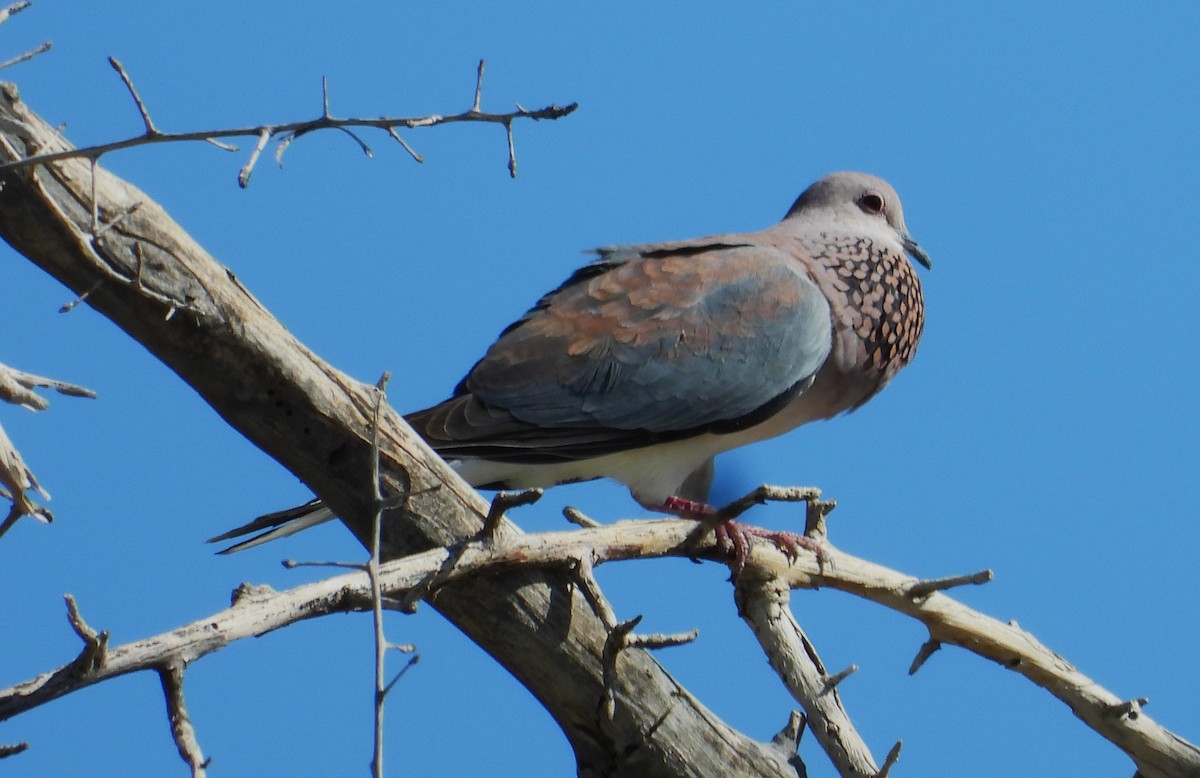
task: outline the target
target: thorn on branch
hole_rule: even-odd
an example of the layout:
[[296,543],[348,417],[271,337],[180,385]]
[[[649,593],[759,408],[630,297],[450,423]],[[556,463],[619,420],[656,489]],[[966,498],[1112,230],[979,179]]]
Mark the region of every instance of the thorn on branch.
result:
[[0,24],[4,23],[12,16],[28,8],[32,3],[28,0],[19,0],[0,10]]
[[540,488],[535,488],[521,491],[501,491],[496,494],[492,502],[484,522],[484,526],[481,533],[485,542],[493,543],[505,514],[509,509],[536,503],[544,495],[544,490]]
[[399,134],[395,127],[388,127],[387,131],[405,150],[417,163],[422,163],[426,160],[414,150]]
[[908,671],[908,675],[912,676],[920,669],[929,658],[941,648],[942,643],[934,638],[931,638],[922,644],[912,662]]
[[109,231],[118,226],[125,219],[132,214],[136,212],[142,207],[143,203],[139,201],[129,206],[125,209],[113,219],[107,223],[99,226],[98,230],[93,235],[93,240],[98,240],[102,237]]
[[887,778],[891,769],[898,761],[902,747],[902,741],[899,739],[889,751],[885,758],[884,764],[876,774],[876,778]]
[[517,166],[512,126],[512,121],[506,121],[504,124],[506,132],[509,159],[508,166],[510,177],[515,179],[517,176]]
[[1139,717],[1141,709],[1149,704],[1149,699],[1144,697],[1128,700],[1118,704],[1112,705],[1107,712],[1109,716],[1116,718],[1127,717],[1133,721]]
[[614,631],[618,626],[615,613],[601,591],[599,585],[594,576],[592,560],[587,556],[570,559],[568,563],[577,583],[608,631]]
[[63,395],[95,399],[97,393],[84,387],[14,369],[0,363],[0,400],[18,405],[34,412],[45,410],[50,403],[32,390],[39,388],[51,388]]
[[14,744],[6,745],[0,745],[0,759],[6,758],[23,752],[28,749],[29,745],[27,741]]
[[972,574],[944,577],[919,581],[908,587],[907,596],[914,601],[926,598],[935,592],[965,585],[980,585],[992,581],[994,577],[993,570],[986,569]]
[[787,750],[790,755],[798,750],[807,722],[806,716],[799,711],[792,710],[787,723],[772,739],[772,743]]
[[577,508],[570,506],[565,506],[562,511],[563,516],[570,522],[585,529],[596,528],[603,526],[603,524],[589,517]]
[[17,56],[4,61],[0,63],[0,69],[4,69],[9,67],[29,60],[36,56],[49,51],[52,47],[52,41],[45,41],[34,48]]
[[481,101],[482,83],[485,70],[485,60],[481,59],[478,64],[477,69],[477,76],[473,104],[470,113],[475,114],[481,113]]
[[357,562],[331,561],[301,561],[289,559],[283,559],[280,564],[286,569],[293,569],[311,567],[326,567],[340,569],[346,569],[358,571],[364,571],[368,568],[366,564]]
[[[244,189],[248,187],[249,181],[255,166],[262,152],[269,140],[272,134],[272,128],[265,126],[259,130],[258,139],[249,159],[239,172],[238,179],[239,186]],[[285,142],[281,142],[281,149],[285,146]],[[282,151],[278,151],[276,155],[281,156]]]
[[157,137],[161,134],[155,126],[143,101],[137,91],[130,77],[119,60],[110,56],[108,60],[111,66],[116,70],[134,101],[143,121],[145,128],[145,138]]
[[837,688],[838,685],[859,669],[857,665],[853,664],[843,670],[831,676],[827,676],[824,680],[823,685],[822,694],[827,694]]
[[202,140],[225,151],[235,152],[239,150],[239,147],[233,144],[227,144],[210,137],[207,137]]
[[336,129],[340,130],[352,138],[359,146],[367,158],[373,158],[373,152],[369,146],[359,136],[349,129],[345,127],[336,127]]
[[606,719],[610,721],[615,717],[615,703],[617,676],[617,661],[620,653],[625,647],[627,638],[643,617],[639,615],[631,619],[615,625],[609,630],[603,651],[603,674],[604,698],[602,704],[602,711]]
[[231,592],[230,599],[231,608],[244,604],[251,603],[268,599],[276,593],[275,589],[268,585],[254,585],[243,582]]
[[[420,661],[420,655],[414,653],[405,665],[382,690],[381,696],[385,698],[386,696],[403,676],[414,666]],[[400,649],[402,647],[393,645],[392,648]]]
[[630,634],[626,636],[625,647],[649,650],[654,650],[682,645],[693,642],[699,637],[699,630],[695,628],[687,632],[681,633],[664,633]]
[[809,501],[807,505],[804,535],[811,538],[820,539],[827,539],[827,517],[837,506],[837,501],[833,499],[825,501],[814,499]]
[[73,630],[84,643],[84,648],[72,664],[85,674],[90,673],[105,666],[107,659],[107,644],[109,637],[108,631],[95,632],[84,620],[72,595],[68,594],[64,597],[68,611],[68,621]]

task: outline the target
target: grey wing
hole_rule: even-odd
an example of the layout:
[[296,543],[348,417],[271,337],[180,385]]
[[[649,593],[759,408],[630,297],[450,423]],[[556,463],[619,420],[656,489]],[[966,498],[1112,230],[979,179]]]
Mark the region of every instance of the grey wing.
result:
[[466,377],[452,400],[409,417],[421,433],[443,454],[529,460],[540,450],[553,458],[573,458],[707,431],[728,432],[768,418],[807,386],[831,350],[831,320],[828,302],[794,257],[770,245],[692,243],[660,248],[640,247],[632,254],[607,253],[598,264],[586,267],[507,330]]

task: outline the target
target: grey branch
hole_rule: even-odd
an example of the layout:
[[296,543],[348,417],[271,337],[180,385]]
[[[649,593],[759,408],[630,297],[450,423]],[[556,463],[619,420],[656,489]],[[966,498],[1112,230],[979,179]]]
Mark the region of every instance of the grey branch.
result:
[[437,114],[415,117],[334,117],[329,112],[328,87],[323,81],[322,114],[315,119],[232,128],[178,132],[163,132],[153,122],[146,104],[138,92],[131,77],[118,60],[110,57],[110,63],[120,76],[131,96],[145,128],[143,133],[129,138],[82,148],[73,148],[41,153],[0,163],[0,173],[72,158],[98,159],[103,155],[114,151],[153,144],[201,141],[215,144],[228,150],[237,149],[217,143],[218,138],[252,137],[258,139],[249,160],[239,171],[238,182],[243,188],[247,186],[252,172],[262,152],[271,139],[279,139],[277,161],[292,142],[306,134],[324,129],[335,129],[348,133],[370,157],[371,152],[364,142],[353,133],[352,128],[373,128],[386,131],[399,142],[416,161],[423,161],[398,135],[397,128],[415,129],[454,123],[470,122],[502,125],[506,128],[509,172],[516,177],[516,160],[512,132],[513,122],[519,120],[555,120],[570,115],[578,106],[577,102],[562,106],[555,104],[530,111],[518,105],[515,111],[500,113],[484,112],[480,107],[484,62],[479,62],[473,106],[464,112],[446,115]]
[[[815,557],[804,555],[792,563],[770,543],[756,543],[737,591],[755,632],[765,634],[770,654],[786,648],[785,673],[792,674],[791,663],[810,665],[812,698],[840,708],[837,692],[822,694],[826,672],[786,606],[787,587],[826,588],[852,593],[918,619],[946,642],[963,647],[1024,676],[1050,691],[1097,731],[1128,753],[1145,776],[1158,778],[1200,770],[1200,751],[1157,724],[1142,710],[1142,700],[1126,701],[1108,692],[1019,628],[986,616],[938,593],[918,605],[906,595],[912,577],[829,548],[834,563],[822,573]],[[297,621],[338,612],[371,610],[370,580],[366,572],[358,571],[283,591],[242,587],[230,608],[161,635],[107,649],[105,661],[89,673],[70,672],[81,660],[0,691],[0,722],[94,683],[132,672],[155,669],[174,656],[203,657],[239,639],[265,634]],[[534,534],[515,534],[500,545],[473,540],[456,549],[440,548],[381,564],[380,582],[386,596],[396,598],[436,571],[443,571],[447,587],[468,579],[489,580],[512,568],[561,569],[563,559],[587,557],[597,564],[627,560],[716,553],[710,538],[698,549],[687,545],[694,522],[668,519],[620,522],[593,529]],[[875,775],[875,769],[866,764],[860,774]],[[444,569],[450,559],[458,560],[451,570]],[[827,728],[813,724],[814,735]]]
[[[771,665],[795,699],[803,707],[808,726],[842,777],[871,778],[878,772],[876,763],[845,709],[836,688],[838,679],[832,682],[815,650],[788,607],[791,592],[777,576],[763,577],[753,574],[760,570],[751,564],[735,583],[735,595],[739,613],[757,637]],[[757,554],[762,544],[757,544],[751,552]]]
[[[0,538],[23,516],[31,516],[45,523],[53,521],[53,514],[29,496],[28,492],[33,491],[46,500],[50,497],[0,425],[0,497],[11,501],[12,505],[0,525]],[[18,405],[33,411],[40,411],[48,408],[49,402],[32,390],[39,388],[51,388],[64,395],[94,398],[96,393],[83,387],[25,372],[0,364],[0,400]]]
[[19,405],[33,411],[45,410],[49,406],[49,402],[31,390],[39,388],[49,388],[68,396],[96,398],[95,392],[84,387],[25,372],[0,364],[0,400]]
[[[4,61],[0,63],[0,70],[30,59],[49,50],[52,44],[47,41],[24,53]],[[27,0],[20,0],[0,9],[0,24],[7,22],[12,16],[28,8],[32,4]]]

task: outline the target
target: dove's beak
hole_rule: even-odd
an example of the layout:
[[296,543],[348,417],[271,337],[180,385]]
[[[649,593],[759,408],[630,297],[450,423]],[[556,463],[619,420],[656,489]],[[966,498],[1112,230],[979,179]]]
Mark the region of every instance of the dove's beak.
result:
[[931,269],[931,261],[929,256],[913,238],[906,233],[902,233],[900,237],[904,249],[910,257],[928,269]]

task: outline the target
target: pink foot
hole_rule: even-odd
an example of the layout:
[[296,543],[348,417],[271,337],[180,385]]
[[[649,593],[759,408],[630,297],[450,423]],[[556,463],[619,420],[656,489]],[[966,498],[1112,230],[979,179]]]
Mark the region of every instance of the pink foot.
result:
[[[806,536],[790,532],[768,530],[764,528],[728,519],[715,524],[714,531],[717,545],[731,557],[735,577],[743,571],[748,557],[752,537],[763,538],[773,543],[792,560],[798,558],[800,548],[806,549],[824,559],[824,550],[818,542]],[[642,502],[644,508],[698,521],[710,519],[718,513],[717,509],[708,504],[671,495],[658,505],[649,505]]]

